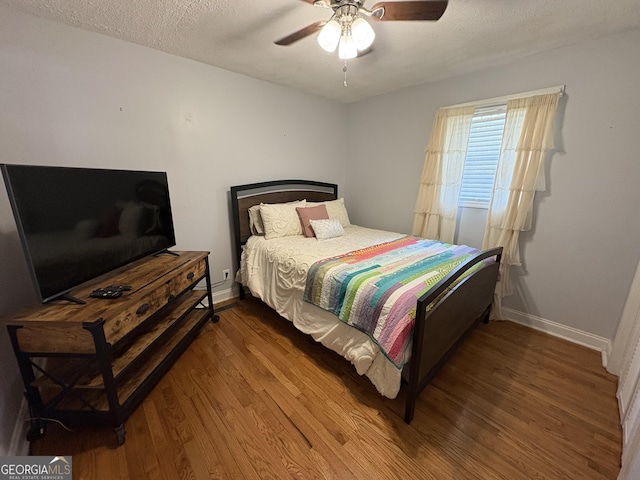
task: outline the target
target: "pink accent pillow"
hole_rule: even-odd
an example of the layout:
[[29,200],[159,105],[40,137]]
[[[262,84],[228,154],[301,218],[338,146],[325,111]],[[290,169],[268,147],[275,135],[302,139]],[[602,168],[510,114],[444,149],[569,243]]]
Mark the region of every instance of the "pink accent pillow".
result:
[[320,206],[308,207],[296,207],[296,210],[300,219],[301,224],[304,236],[307,237],[314,237],[315,235],[310,223],[310,220],[316,220],[329,219],[328,213],[325,205],[318,205]]

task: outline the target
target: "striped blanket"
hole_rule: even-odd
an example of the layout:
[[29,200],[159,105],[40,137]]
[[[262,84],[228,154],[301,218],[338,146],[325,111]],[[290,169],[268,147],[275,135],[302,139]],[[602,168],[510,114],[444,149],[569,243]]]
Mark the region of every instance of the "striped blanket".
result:
[[415,320],[417,299],[431,288],[452,270],[478,251],[470,247],[453,245],[411,236],[319,261],[311,266],[307,276],[304,300],[334,314],[342,321],[367,334],[398,369],[405,364],[405,350],[411,340]]

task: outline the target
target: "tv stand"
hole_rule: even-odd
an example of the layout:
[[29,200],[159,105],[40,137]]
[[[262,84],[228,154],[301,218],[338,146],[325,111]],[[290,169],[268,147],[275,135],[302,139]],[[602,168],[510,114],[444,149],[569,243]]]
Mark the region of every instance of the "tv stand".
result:
[[[125,442],[125,420],[134,410],[187,348],[208,321],[217,321],[218,317],[214,314],[207,252],[181,252],[177,255],[149,256],[93,280],[77,288],[75,293],[83,304],[51,303],[27,310],[2,320],[7,327],[23,380],[32,420],[27,439],[32,440],[44,435],[47,421],[53,419],[68,424],[87,424],[106,423],[114,428],[118,444]],[[130,285],[132,290],[124,291],[121,297],[107,301],[89,296],[92,291],[103,285]],[[194,288],[202,281],[206,281],[206,289]]]

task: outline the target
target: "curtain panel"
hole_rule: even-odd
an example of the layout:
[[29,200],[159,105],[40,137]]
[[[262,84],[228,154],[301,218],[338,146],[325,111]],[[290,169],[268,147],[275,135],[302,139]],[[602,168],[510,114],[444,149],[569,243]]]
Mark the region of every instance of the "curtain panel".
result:
[[519,250],[519,232],[530,230],[535,192],[545,190],[544,161],[548,150],[553,148],[553,126],[560,93],[535,96],[508,101],[505,127],[493,193],[487,217],[487,223],[482,248],[504,247],[493,312],[494,318],[501,318],[501,298],[512,293],[512,286],[509,278],[510,266],[521,265]]
[[471,107],[445,108],[437,110],[427,149],[416,203],[412,233],[417,236],[453,243],[456,225],[458,205],[458,198],[461,186],[471,122],[475,108]]

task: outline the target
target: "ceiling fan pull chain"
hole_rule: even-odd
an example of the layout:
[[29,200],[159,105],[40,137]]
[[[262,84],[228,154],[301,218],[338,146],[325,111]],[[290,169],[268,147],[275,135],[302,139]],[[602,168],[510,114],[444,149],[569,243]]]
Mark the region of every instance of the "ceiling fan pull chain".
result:
[[348,86],[347,79],[347,60],[345,59],[343,68],[344,76],[343,86],[346,87]]

